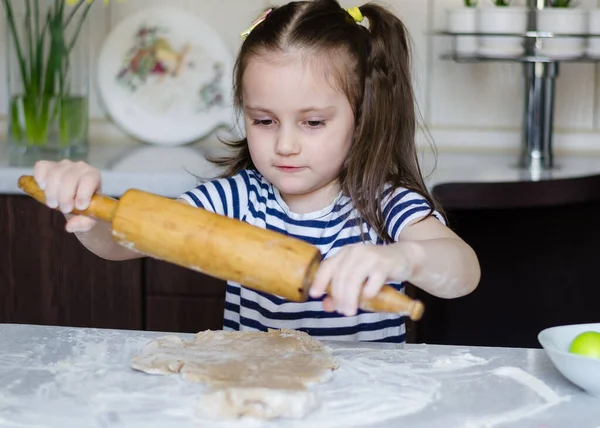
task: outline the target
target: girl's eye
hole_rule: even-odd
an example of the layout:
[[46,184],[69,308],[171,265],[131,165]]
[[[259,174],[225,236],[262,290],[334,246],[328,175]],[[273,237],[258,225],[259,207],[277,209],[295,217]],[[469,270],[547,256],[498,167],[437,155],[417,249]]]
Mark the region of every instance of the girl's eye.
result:
[[323,120],[308,120],[310,121],[306,121],[306,123],[309,127],[314,128],[322,127],[325,126],[325,121]]
[[264,119],[262,120],[255,120],[253,121],[253,125],[265,126],[269,126],[273,124],[273,120],[268,119]]

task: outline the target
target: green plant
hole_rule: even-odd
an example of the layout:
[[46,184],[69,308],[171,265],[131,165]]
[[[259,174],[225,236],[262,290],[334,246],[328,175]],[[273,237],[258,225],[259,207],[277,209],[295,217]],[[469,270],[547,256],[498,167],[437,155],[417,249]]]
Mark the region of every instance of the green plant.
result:
[[572,0],[549,0],[549,6],[555,8],[567,8],[575,5],[576,2]]
[[464,0],[465,6],[468,7],[476,7],[478,2],[478,0]]
[[68,139],[70,134],[81,126],[69,123],[69,118],[76,114],[79,119],[78,112],[88,104],[70,96],[69,68],[71,55],[94,0],[67,0],[68,7],[63,0],[53,0],[46,2],[50,6],[44,11],[40,11],[40,0],[17,0],[24,3],[25,11],[24,18],[18,17],[14,11],[12,0],[2,0],[5,11],[9,34],[9,40],[16,55],[18,70],[22,83],[22,93],[13,96],[10,102],[12,136],[17,139],[26,139],[29,144],[42,145],[48,141],[49,126],[58,119],[59,132],[61,140]]
[[510,6],[511,0],[492,0],[492,2],[495,6],[502,7]]

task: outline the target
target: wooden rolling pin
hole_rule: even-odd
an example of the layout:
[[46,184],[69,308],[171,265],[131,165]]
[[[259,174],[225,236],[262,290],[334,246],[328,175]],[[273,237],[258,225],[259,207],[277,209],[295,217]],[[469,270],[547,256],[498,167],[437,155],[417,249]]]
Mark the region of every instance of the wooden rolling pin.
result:
[[[302,302],[307,300],[309,289],[322,258],[318,248],[301,240],[190,206],[181,202],[131,188],[118,200],[99,194],[94,195],[87,210],[73,210],[72,214],[81,214],[112,223],[112,238],[119,244],[150,256],[221,279],[234,281],[252,289],[280,296],[291,301]],[[374,312],[388,312],[408,315],[413,321],[421,318],[424,308],[422,303],[412,299],[386,284],[374,299],[360,301],[361,309]],[[32,176],[21,176],[18,185],[23,191],[45,205],[45,195]]]

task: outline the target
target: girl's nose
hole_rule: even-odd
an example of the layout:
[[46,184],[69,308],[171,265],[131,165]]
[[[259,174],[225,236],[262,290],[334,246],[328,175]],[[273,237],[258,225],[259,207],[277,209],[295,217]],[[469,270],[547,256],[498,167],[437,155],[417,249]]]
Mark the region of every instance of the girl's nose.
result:
[[277,137],[275,148],[276,153],[283,156],[287,156],[299,153],[300,149],[300,145],[294,132],[290,130],[286,130],[282,127]]

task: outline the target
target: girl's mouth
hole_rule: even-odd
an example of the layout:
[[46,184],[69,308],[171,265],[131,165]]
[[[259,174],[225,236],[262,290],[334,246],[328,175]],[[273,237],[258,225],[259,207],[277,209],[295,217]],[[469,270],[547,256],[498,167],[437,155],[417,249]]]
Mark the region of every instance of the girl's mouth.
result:
[[304,169],[304,167],[295,166],[281,165],[277,165],[276,168],[282,171],[287,172],[295,172]]

